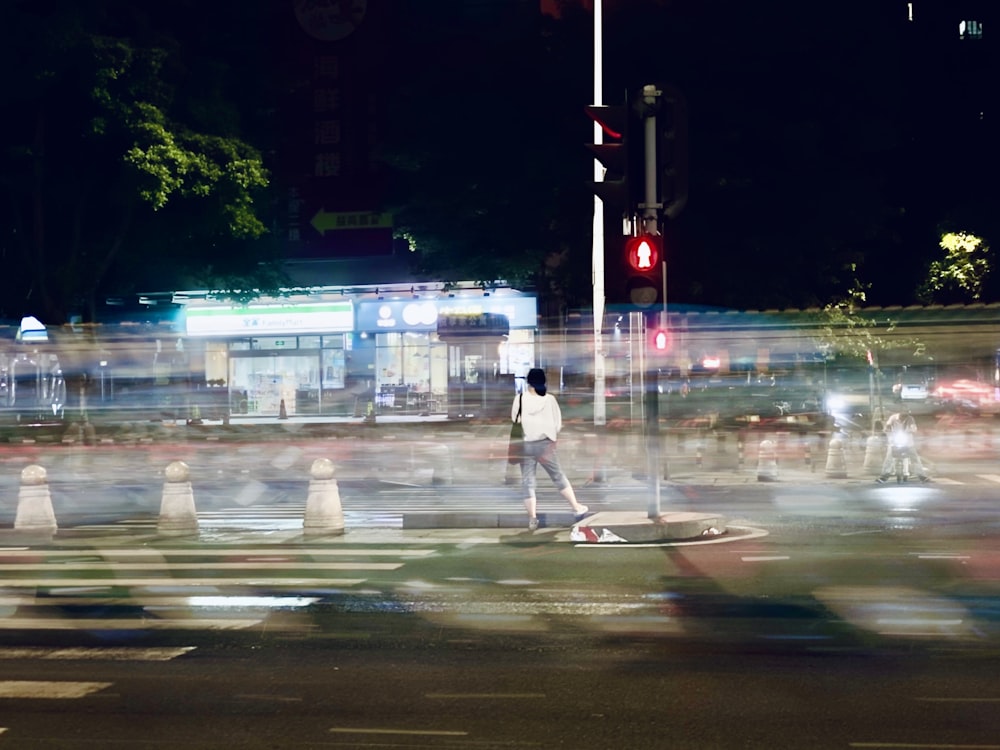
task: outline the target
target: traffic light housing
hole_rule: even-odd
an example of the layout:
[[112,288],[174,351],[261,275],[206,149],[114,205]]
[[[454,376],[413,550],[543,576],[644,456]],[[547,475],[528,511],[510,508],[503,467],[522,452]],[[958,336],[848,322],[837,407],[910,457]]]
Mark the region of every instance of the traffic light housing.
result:
[[587,113],[603,130],[602,144],[587,144],[587,147],[606,170],[603,181],[595,181],[591,183],[593,191],[606,205],[606,215],[620,218],[634,213],[635,202],[630,183],[630,164],[632,160],[628,130],[631,113],[627,105],[589,105],[585,108]]
[[658,199],[664,216],[669,219],[675,218],[687,204],[688,196],[688,115],[686,99],[676,86],[662,84],[657,118],[657,127],[660,133],[657,151],[657,174]]

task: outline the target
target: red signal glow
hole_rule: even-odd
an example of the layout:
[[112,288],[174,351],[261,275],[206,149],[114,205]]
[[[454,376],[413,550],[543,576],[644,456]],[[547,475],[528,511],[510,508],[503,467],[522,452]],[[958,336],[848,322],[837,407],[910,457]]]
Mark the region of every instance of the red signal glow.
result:
[[627,261],[630,267],[639,272],[648,273],[655,270],[659,261],[658,238],[652,235],[642,235],[630,239],[626,245],[626,251]]
[[670,340],[668,332],[665,330],[659,330],[655,332],[653,340],[655,349],[662,351],[668,349]]

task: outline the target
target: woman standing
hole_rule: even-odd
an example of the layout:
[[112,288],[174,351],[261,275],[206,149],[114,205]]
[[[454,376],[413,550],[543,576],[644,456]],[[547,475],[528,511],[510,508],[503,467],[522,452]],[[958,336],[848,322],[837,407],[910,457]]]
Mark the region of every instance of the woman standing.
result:
[[529,530],[538,529],[536,490],[536,471],[539,464],[544,468],[563,497],[567,500],[578,517],[588,513],[588,507],[578,502],[573,489],[560,466],[556,450],[556,441],[562,426],[561,410],[555,397],[547,393],[545,372],[541,369],[533,367],[527,375],[527,390],[515,397],[511,412],[512,421],[517,421],[519,412],[524,431],[523,454],[521,465],[522,485],[525,506],[529,520]]

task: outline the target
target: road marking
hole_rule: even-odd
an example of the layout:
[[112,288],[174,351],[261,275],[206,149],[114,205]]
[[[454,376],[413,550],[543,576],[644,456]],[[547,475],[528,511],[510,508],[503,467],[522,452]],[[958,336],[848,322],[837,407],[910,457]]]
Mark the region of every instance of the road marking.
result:
[[286,609],[306,607],[317,602],[318,597],[286,597],[196,594],[192,595],[114,596],[104,597],[68,596],[51,589],[43,596],[39,597],[33,594],[25,594],[21,596],[0,596],[0,606],[15,606],[52,607],[81,606],[98,604],[103,607],[124,606],[131,606],[167,608],[186,607],[195,608],[255,608]]
[[920,750],[1000,750],[1000,745],[992,744],[988,745],[974,744],[976,745],[943,743],[905,743],[883,742],[851,742],[848,747],[863,748],[876,748]]
[[425,695],[425,698],[432,699],[533,699],[542,699],[546,698],[546,694],[542,693],[473,693],[465,694],[443,693],[430,693]]
[[933,484],[946,485],[963,485],[965,482],[944,477],[937,477],[936,475],[933,479]]
[[330,733],[351,734],[392,735],[425,736],[467,736],[469,732],[463,731],[435,730],[405,730],[370,728],[330,728]]
[[109,682],[63,682],[41,681],[0,681],[0,698],[60,699],[74,699],[81,698],[106,688],[114,684]]
[[188,570],[205,570],[208,564],[212,570],[256,570],[264,568],[268,570],[396,570],[403,567],[404,563],[358,562],[298,562],[294,563],[218,562],[207,563],[127,562],[93,560],[86,562],[38,563],[3,563],[3,572],[58,571],[97,571],[104,572],[120,570],[149,571]]
[[[202,557],[226,557],[258,555],[274,555],[274,549],[258,548],[230,548],[182,549],[159,548],[147,549],[110,549],[34,550],[30,548],[0,548],[0,560],[9,557],[19,558],[28,555],[35,557],[81,557],[86,556],[108,558],[126,557],[133,558],[144,556],[169,557],[193,556]],[[297,548],[286,552],[290,557],[339,556],[373,557],[390,556],[411,557],[424,556],[436,554],[436,549],[397,548],[393,549],[365,549]]]
[[790,556],[773,555],[775,556],[742,556],[741,559],[744,562],[754,562],[775,561],[790,560]]
[[8,618],[0,619],[0,630],[58,630],[62,631],[151,630],[241,630],[257,626],[264,620],[258,619],[159,619],[154,618],[132,619],[104,619]]
[[60,648],[38,647],[0,648],[0,659],[8,660],[21,659],[44,660],[98,660],[121,661],[168,661],[195,650],[194,646],[172,648],[140,648],[132,647],[110,648]]
[[1000,483],[1000,475],[996,474],[978,474],[977,476],[983,479],[996,483]]
[[[177,585],[196,586],[295,587],[323,588],[355,586],[366,582],[365,578],[345,579],[292,577],[284,578],[260,577],[190,577],[139,577],[135,578],[110,578],[106,581],[109,585],[122,587],[179,586]],[[94,584],[94,578],[27,578],[2,580],[2,588],[22,588],[27,587],[50,588],[89,586]]]
[[972,557],[968,555],[948,554],[917,554],[918,559],[927,559],[934,560],[941,559],[946,560],[950,559],[963,560],[967,560]]

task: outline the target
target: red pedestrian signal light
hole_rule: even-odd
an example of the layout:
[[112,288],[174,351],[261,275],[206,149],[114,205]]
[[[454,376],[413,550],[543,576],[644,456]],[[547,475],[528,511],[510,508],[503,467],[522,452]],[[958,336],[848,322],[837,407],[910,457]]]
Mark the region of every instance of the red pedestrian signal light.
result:
[[658,351],[667,351],[670,347],[670,334],[668,330],[663,329],[655,330],[652,340],[654,349]]
[[640,273],[647,274],[657,272],[660,260],[659,245],[659,238],[654,235],[645,234],[629,239],[626,245],[626,259],[629,266],[634,270]]

